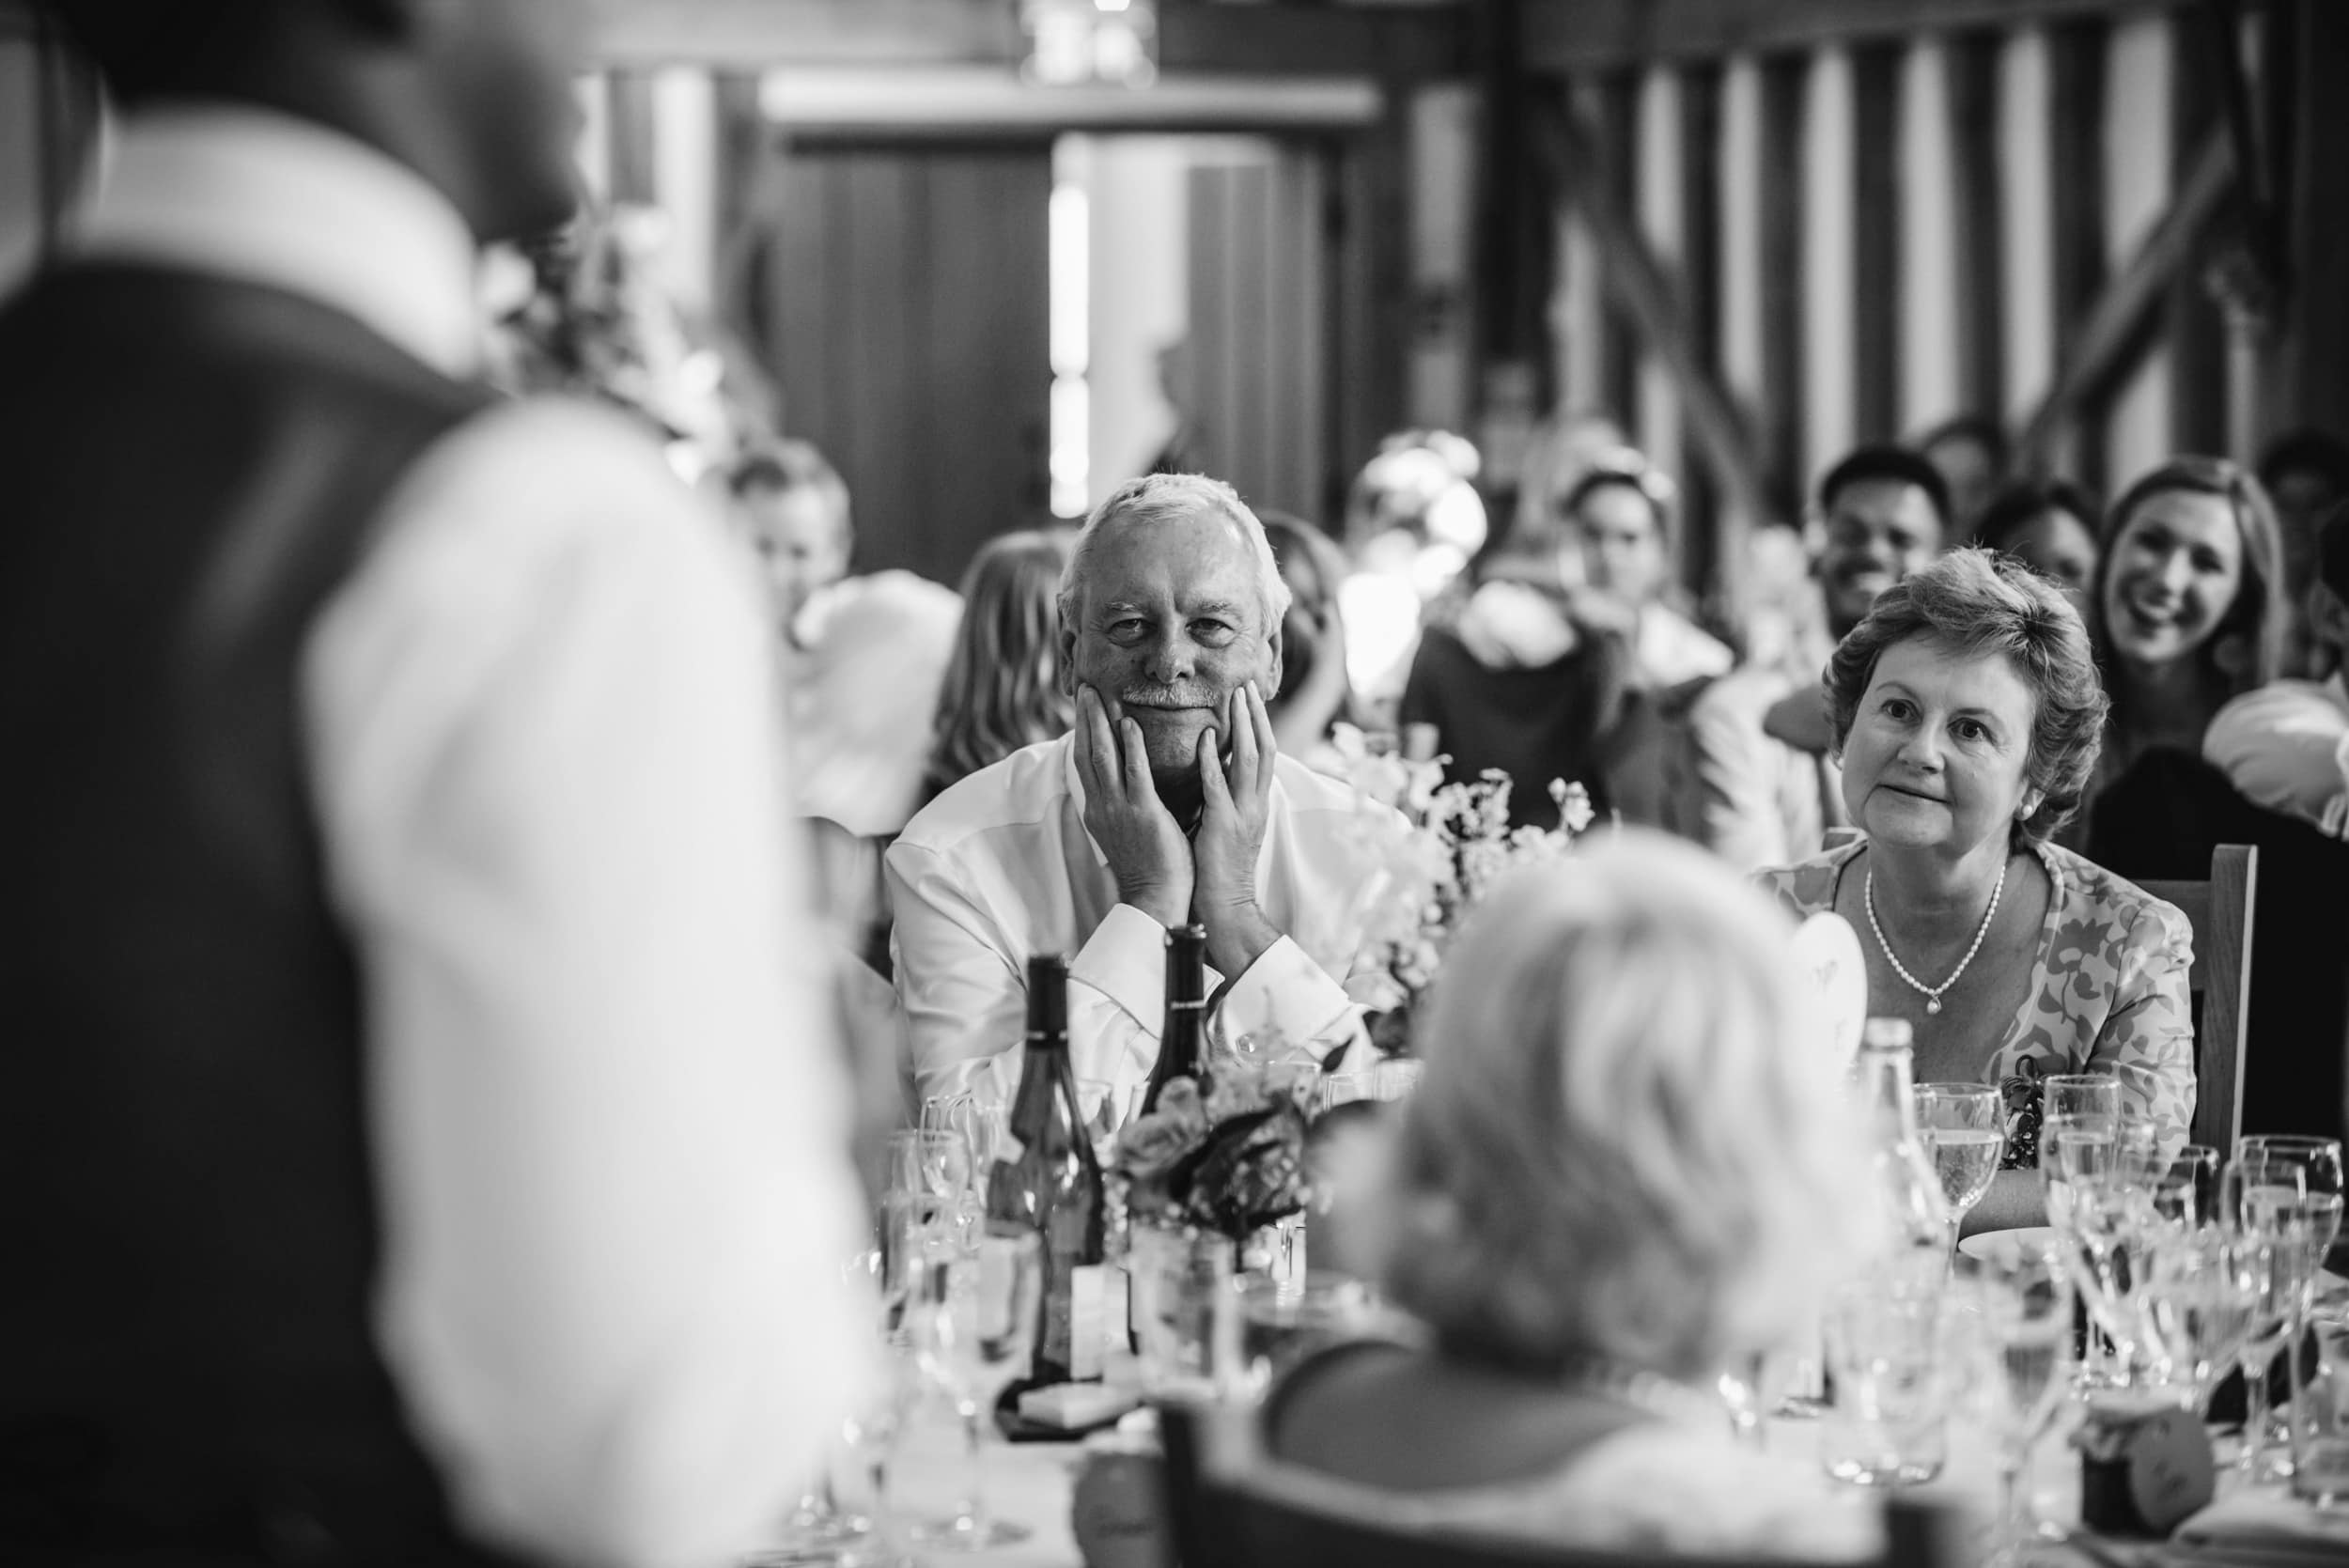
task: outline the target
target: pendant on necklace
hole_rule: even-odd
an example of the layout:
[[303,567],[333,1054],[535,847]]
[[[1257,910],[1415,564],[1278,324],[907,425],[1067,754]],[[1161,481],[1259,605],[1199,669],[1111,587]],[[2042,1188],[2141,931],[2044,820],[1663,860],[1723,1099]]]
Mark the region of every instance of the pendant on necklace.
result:
[[1927,1015],[1937,1015],[1941,1010],[1941,1003],[1938,998],[1929,998],[1926,1009]]

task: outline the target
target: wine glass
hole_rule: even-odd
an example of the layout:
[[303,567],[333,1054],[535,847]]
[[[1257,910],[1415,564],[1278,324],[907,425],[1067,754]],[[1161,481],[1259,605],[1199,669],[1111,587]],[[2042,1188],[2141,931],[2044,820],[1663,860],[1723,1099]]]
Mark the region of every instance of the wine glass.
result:
[[2186,1407],[2200,1414],[2219,1374],[2234,1366],[2254,1328],[2269,1265],[2263,1244],[2213,1227],[2175,1234],[2151,1259],[2144,1294],[2147,1332],[2170,1364],[2173,1380],[2183,1386]]
[[948,1094],[934,1094],[925,1098],[921,1120],[921,1129],[961,1134],[970,1148],[974,1168],[981,1180],[999,1157],[1008,1124],[1008,1107],[999,1099],[966,1091]]
[[950,1392],[961,1422],[964,1455],[972,1476],[965,1502],[952,1519],[916,1531],[926,1544],[959,1551],[983,1551],[1025,1541],[1030,1530],[988,1516],[980,1455],[984,1429],[1006,1386],[1028,1372],[1041,1317],[1044,1287],[1042,1240],[1035,1231],[1006,1223],[989,1226],[962,1246],[939,1250],[928,1259],[920,1293],[924,1299],[914,1341],[920,1371]]
[[2155,1178],[2153,1195],[2155,1211],[2174,1227],[2189,1232],[2214,1226],[2217,1219],[2217,1182],[2222,1161],[2220,1151],[2212,1146],[2186,1144],[2170,1157],[2166,1170]]
[[[2281,1304],[2285,1320],[2284,1348],[2296,1347],[2306,1328],[2313,1288],[2341,1223],[2343,1204],[2341,1147],[2338,1140],[2295,1135],[2257,1135],[2241,1141],[2231,1197],[2235,1219],[2244,1230],[2270,1242],[2283,1257],[2277,1273],[2288,1279],[2288,1295]],[[2296,1473],[2304,1438],[2299,1358],[2296,1353],[2287,1357],[2292,1467]]]
[[2021,1480],[2032,1449],[2048,1424],[2069,1384],[2065,1367],[2074,1317],[2072,1281],[2056,1245],[2020,1237],[1981,1261],[1976,1276],[1983,1288],[1983,1329],[1995,1371],[1989,1400],[1989,1423],[1997,1445],[1999,1478],[1999,1547],[1990,1568],[2020,1568],[2034,1529]]
[[2126,1380],[2135,1367],[2139,1340],[2130,1291],[2135,1280],[2129,1258],[2131,1243],[2139,1235],[2128,1184],[2123,1179],[2118,1118],[2066,1115],[2047,1119],[2042,1126],[2040,1156],[2048,1215],[2084,1306],[2112,1349],[2111,1364],[2082,1369],[2089,1381]]
[[974,1174],[970,1142],[961,1132],[944,1129],[899,1129],[889,1134],[886,1188],[891,1190],[929,1195],[951,1203],[959,1200],[972,1188]]
[[1934,1164],[1950,1213],[1949,1227],[1952,1250],[1963,1219],[1986,1193],[1997,1174],[2004,1146],[2002,1096],[1995,1087],[1963,1082],[1936,1082],[1916,1086],[1914,1096],[1920,1129]]
[[2043,1078],[2043,1119],[2069,1118],[2119,1120],[2121,1112],[2119,1079],[2110,1073],[2052,1074]]

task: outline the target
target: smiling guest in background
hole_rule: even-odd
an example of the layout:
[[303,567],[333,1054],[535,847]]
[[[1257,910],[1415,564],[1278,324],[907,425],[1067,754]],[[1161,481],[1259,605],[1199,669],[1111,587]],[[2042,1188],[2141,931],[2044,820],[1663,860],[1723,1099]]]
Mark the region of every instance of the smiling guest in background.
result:
[[1974,542],[1982,548],[2010,554],[2055,582],[2086,618],[2092,613],[2090,594],[2098,560],[2096,503],[2077,484],[2059,478],[2016,481],[1997,492],[1982,514]]
[[2284,596],[2279,529],[2267,493],[2248,472],[2225,459],[2182,456],[2139,478],[2110,509],[2092,599],[2111,713],[2083,819],[2066,837],[2098,862],[2138,878],[2207,877],[2211,850],[2234,805],[2232,790],[2201,757],[2207,730],[2220,708],[2236,696],[2265,686],[2279,675],[2294,619]]
[[[1832,908],[1864,934],[1871,1015],[1905,1017],[1914,1026],[1917,1081],[1979,1081],[2006,1091],[2009,1172],[2035,1167],[2040,1082],[2050,1072],[2111,1071],[2120,1079],[2124,1112],[2155,1122],[2166,1144],[2185,1142],[2196,1095],[2189,990],[2190,930],[2181,911],[2047,839],[2071,815],[2094,768],[2107,706],[2079,615],[2056,587],[2020,564],[1979,550],[1957,551],[1889,590],[1837,649],[1826,673],[1845,802],[1863,841],[1762,877],[1797,917]],[[2038,1222],[2039,1191],[2028,1175],[2004,1172],[1967,1225],[1986,1230]]]
[[1283,621],[1290,599],[1261,522],[1228,485],[1198,475],[1155,474],[1124,483],[1097,506],[1079,536],[1060,586],[1061,673],[1077,704],[1074,734],[1026,748],[953,785],[912,819],[887,855],[895,976],[910,1031],[915,1071],[926,1094],[969,1087],[1006,1096],[1019,1077],[1026,960],[1034,954],[1071,954],[1068,1030],[1078,1076],[1139,1086],[1155,1063],[1163,1013],[1164,927],[1196,922],[1206,926],[1216,1018],[1227,1033],[1323,1048],[1359,1034],[1358,1014],[1346,987],[1376,874],[1357,849],[1358,803],[1352,789],[1279,753],[1266,702],[1283,677]]

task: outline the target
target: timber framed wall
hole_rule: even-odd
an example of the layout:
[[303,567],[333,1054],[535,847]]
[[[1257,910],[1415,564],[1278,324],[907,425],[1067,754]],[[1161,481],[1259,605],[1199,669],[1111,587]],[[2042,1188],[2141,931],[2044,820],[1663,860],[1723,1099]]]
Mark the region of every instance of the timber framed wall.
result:
[[[2328,340],[2339,354],[2341,277],[2320,265],[2349,224],[2341,120],[2307,101],[2310,77],[2349,64],[2349,8],[2314,1],[2146,3],[2084,0],[1814,0],[1772,6],[1741,0],[1529,0],[1522,15],[1528,96],[1556,105],[1582,132],[1556,175],[1557,239],[1544,369],[1560,407],[1612,414],[1657,460],[1688,476],[1685,573],[1692,587],[1719,586],[1753,525],[1799,520],[1811,483],[1834,456],[1859,441],[1913,436],[1954,415],[1987,415],[2021,443],[2015,467],[2065,473],[2108,493],[2172,452],[2241,456],[2285,427],[2341,422],[2344,398],[2311,373]],[[2248,318],[2212,287],[2213,267],[2263,225],[2277,299],[2265,320]],[[2222,116],[2231,53],[2252,114],[2248,179]],[[1701,366],[1737,428],[1706,431],[1678,363]],[[1676,306],[1660,333],[1632,304],[1641,272],[1661,272]],[[1634,256],[1608,230],[1628,225],[1647,255]],[[1753,465],[1744,483],[1723,470],[1736,451]]]

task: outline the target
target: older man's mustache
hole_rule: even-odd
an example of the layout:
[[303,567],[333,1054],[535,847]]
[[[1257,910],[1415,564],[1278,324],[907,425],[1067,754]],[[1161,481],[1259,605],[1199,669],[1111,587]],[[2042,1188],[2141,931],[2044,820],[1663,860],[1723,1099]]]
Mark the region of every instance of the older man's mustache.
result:
[[1129,686],[1120,692],[1120,701],[1126,707],[1177,708],[1213,708],[1221,706],[1217,695],[1210,688],[1179,684],[1163,686],[1150,685]]

